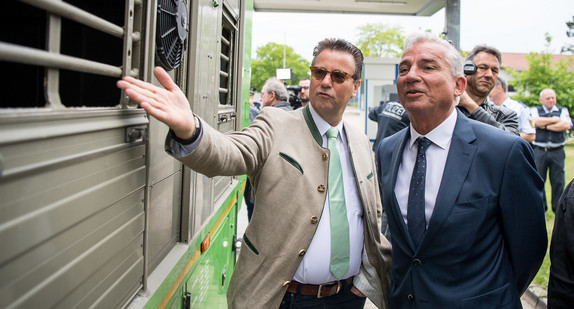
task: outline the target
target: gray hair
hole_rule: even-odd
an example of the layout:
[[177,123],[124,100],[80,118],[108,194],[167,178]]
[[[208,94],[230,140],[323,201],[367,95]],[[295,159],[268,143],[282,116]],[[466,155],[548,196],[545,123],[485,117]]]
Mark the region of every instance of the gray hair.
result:
[[269,78],[265,83],[263,87],[264,89],[265,87],[267,94],[271,94],[273,91],[277,97],[280,101],[288,101],[289,98],[289,94],[285,86],[279,79],[275,78]]
[[502,65],[501,54],[496,48],[485,45],[477,45],[469,53],[466,58],[467,61],[474,61],[475,58],[477,54],[481,52],[485,52],[495,56],[499,62],[499,66],[501,66]]
[[507,93],[507,84],[502,78],[498,77],[496,83],[495,81],[495,86],[500,85],[501,85],[502,89],[504,93]]
[[543,97],[542,96],[544,92],[548,92],[549,91],[553,93],[555,97],[556,94],[554,90],[550,88],[546,88],[542,90],[541,89],[541,93],[540,91],[539,97]]
[[442,46],[446,49],[445,61],[449,64],[451,73],[454,77],[459,76],[464,76],[463,71],[463,59],[460,52],[449,42],[429,32],[412,33],[405,39],[404,44],[404,49],[405,51],[411,48],[416,43],[424,41],[429,41],[434,42]]

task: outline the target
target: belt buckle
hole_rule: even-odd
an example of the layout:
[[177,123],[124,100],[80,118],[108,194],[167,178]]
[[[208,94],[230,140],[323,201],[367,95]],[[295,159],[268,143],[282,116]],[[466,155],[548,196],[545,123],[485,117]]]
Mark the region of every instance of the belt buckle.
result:
[[[325,286],[321,284],[318,289],[317,296],[318,299],[323,298],[321,295],[321,292],[323,286]],[[332,295],[338,294],[340,290],[342,284],[341,281],[337,281],[337,289],[335,293]]]

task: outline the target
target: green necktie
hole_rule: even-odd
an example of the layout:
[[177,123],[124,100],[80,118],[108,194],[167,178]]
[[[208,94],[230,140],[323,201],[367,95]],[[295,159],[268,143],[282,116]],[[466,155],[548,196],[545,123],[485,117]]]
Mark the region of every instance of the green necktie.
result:
[[328,148],[330,152],[328,184],[328,193],[330,209],[331,245],[331,252],[330,269],[335,278],[339,280],[348,272],[350,251],[349,230],[345,201],[342,171],[340,157],[336,145],[338,130],[332,126],[326,133],[328,140]]

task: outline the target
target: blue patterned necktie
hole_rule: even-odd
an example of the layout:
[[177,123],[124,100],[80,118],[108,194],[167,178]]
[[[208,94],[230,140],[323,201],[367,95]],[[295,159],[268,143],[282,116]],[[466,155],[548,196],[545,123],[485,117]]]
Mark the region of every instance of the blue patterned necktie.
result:
[[338,130],[332,126],[326,133],[328,141],[328,148],[330,152],[328,179],[328,192],[330,212],[331,242],[331,250],[330,269],[335,278],[339,280],[348,272],[350,252],[349,229],[345,201],[343,181],[342,170],[340,158],[336,145]]
[[418,145],[418,152],[410,184],[410,188],[408,198],[407,221],[409,233],[416,247],[418,247],[426,229],[425,212],[425,187],[426,165],[426,157],[425,152],[432,142],[425,137],[420,137],[417,139]]

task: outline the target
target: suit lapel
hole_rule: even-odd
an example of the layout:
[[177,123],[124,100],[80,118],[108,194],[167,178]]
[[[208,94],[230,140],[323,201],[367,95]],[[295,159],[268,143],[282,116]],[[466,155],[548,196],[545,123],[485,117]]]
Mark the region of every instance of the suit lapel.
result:
[[425,239],[430,238],[438,231],[449,215],[456,201],[456,199],[467,176],[475,154],[477,149],[476,145],[471,144],[476,138],[469,120],[458,110],[458,115],[443,175],[432,216],[430,220],[428,229],[422,241],[421,245],[425,243]]
[[[404,149],[410,137],[410,129],[405,129],[402,137],[399,143],[400,147],[392,153],[390,168],[391,166],[391,172],[389,180],[390,188],[389,187],[392,201],[391,205],[392,209],[392,213],[396,215],[391,217],[395,220],[395,224],[402,227],[400,230],[404,239],[408,239],[410,247],[414,249],[414,245],[411,239],[406,225],[402,216],[402,213],[395,194],[394,189],[396,185],[397,176],[399,167],[401,163]],[[389,217],[387,213],[388,219]]]
[[314,139],[317,143],[318,145],[322,147],[323,141],[322,137],[312,117],[310,110],[309,105],[308,105],[304,107],[302,112],[306,123]]

